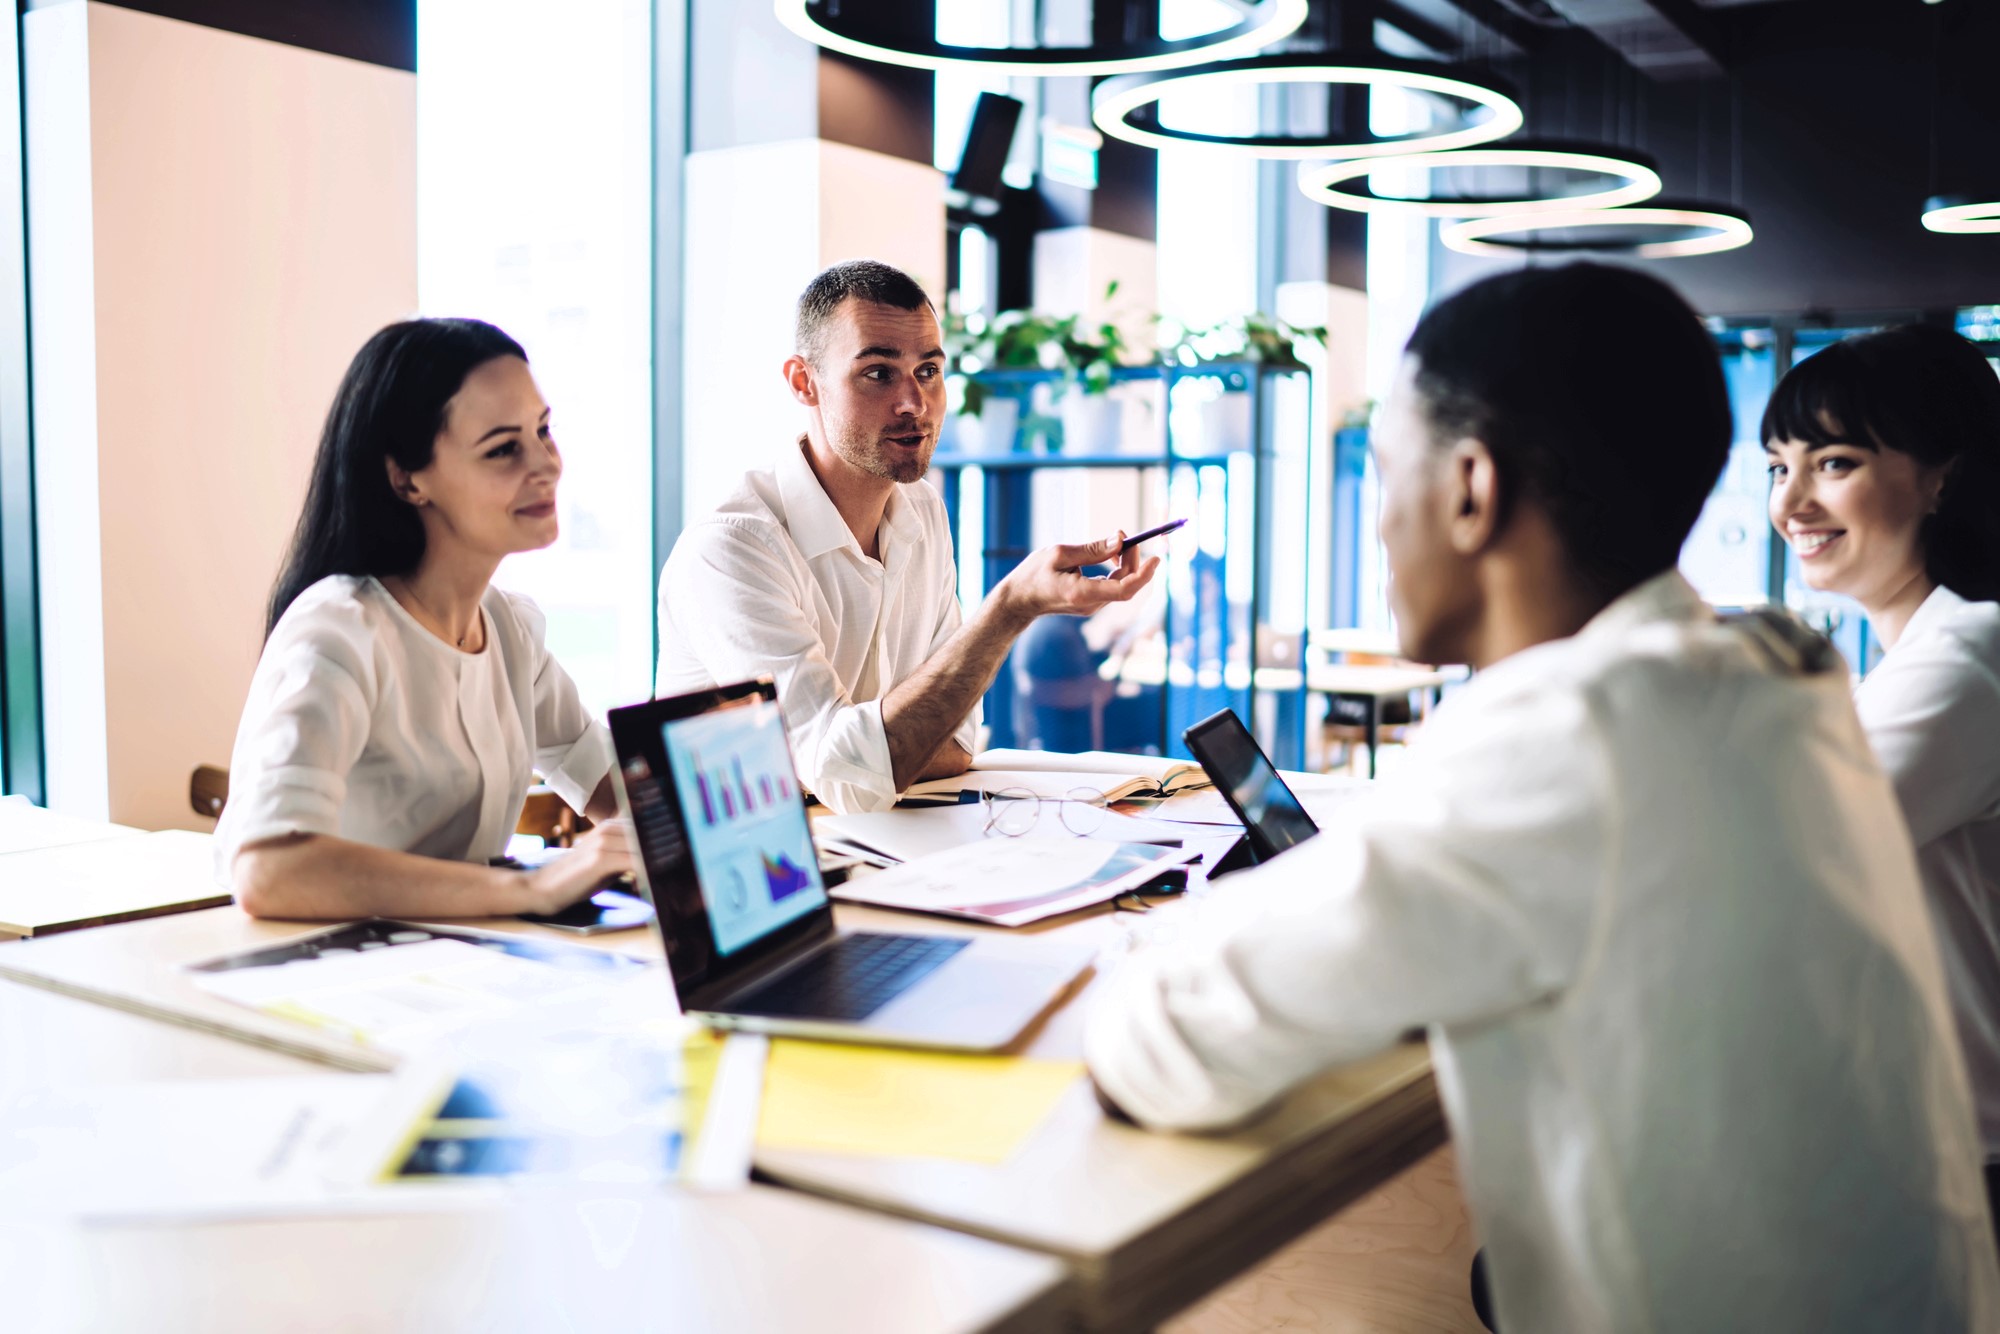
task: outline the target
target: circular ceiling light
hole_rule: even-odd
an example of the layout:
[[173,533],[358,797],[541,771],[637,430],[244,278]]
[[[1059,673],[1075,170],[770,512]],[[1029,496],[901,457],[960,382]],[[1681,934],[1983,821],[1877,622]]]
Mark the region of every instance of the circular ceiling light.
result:
[[[1655,197],[1663,186],[1654,162],[1643,155],[1615,147],[1571,142],[1519,140],[1500,146],[1346,161],[1300,168],[1299,187],[1308,198],[1325,205],[1349,210],[1451,218],[1487,217],[1495,214],[1615,208]],[[1616,180],[1607,188],[1540,197],[1520,191],[1499,193],[1477,190],[1443,193],[1435,189],[1423,196],[1376,193],[1366,179],[1373,172],[1399,168],[1437,170],[1479,168],[1567,172]]]
[[[1439,236],[1445,246],[1460,253],[1489,257],[1609,250],[1639,258],[1673,258],[1722,252],[1749,244],[1754,236],[1747,213],[1715,204],[1659,201],[1651,205],[1610,209],[1583,209],[1502,215],[1450,223],[1440,227]],[[1581,233],[1569,236],[1550,235],[1567,231]],[[1649,231],[1660,233],[1653,239],[1645,239]]]
[[980,47],[945,44],[930,38],[893,38],[857,20],[871,8],[861,0],[839,0],[773,0],[776,17],[789,31],[825,49],[876,62],[929,70],[963,68],[1028,77],[1098,75],[1173,69],[1255,53],[1295,32],[1308,16],[1308,0],[1251,0],[1240,22],[1196,38],[1070,47]]
[[[1194,69],[1123,75],[1100,84],[1092,95],[1093,122],[1108,136],[1155,148],[1197,145],[1238,149],[1260,158],[1299,159],[1379,157],[1472,147],[1505,137],[1523,125],[1523,111],[1509,90],[1491,80],[1474,81],[1443,64],[1337,52],[1286,54],[1212,63]],[[1322,135],[1214,135],[1160,125],[1156,109],[1161,99],[1176,94],[1279,84],[1310,84],[1397,88],[1449,97],[1469,105],[1456,124],[1445,128],[1341,143]]]
[[1969,234],[2000,232],[2000,194],[1982,199],[1976,195],[1958,194],[1933,196],[1925,201],[1922,223],[1928,229],[1938,233]]

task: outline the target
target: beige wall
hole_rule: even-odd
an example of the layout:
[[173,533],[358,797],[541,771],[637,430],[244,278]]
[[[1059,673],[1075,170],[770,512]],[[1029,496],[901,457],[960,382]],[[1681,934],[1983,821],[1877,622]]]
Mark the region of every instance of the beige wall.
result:
[[[96,528],[100,565],[44,558],[45,677],[86,683],[48,713],[52,806],[148,827],[201,827],[185,800],[188,774],[197,762],[225,763],[261,640],[263,605],[297,515],[319,426],[343,367],[370,331],[416,309],[415,80],[411,74],[79,0],[25,15],[30,74],[39,45],[72,53],[48,78],[87,79],[88,164],[34,162],[64,147],[40,111],[79,97],[75,88],[29,88],[29,165],[52,185],[31,216],[31,251],[53,244],[49,228],[71,229],[68,263],[34,270],[37,321],[52,302],[88,306],[89,337],[78,336],[76,310],[57,346],[35,345],[42,527]],[[94,738],[87,717],[94,704],[104,722]]]

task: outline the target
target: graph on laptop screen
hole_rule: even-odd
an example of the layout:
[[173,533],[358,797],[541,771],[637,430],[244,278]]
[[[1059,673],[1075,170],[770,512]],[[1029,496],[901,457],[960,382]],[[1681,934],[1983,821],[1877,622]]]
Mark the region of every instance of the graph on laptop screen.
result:
[[827,902],[786,742],[782,711],[774,704],[760,701],[667,723],[661,731],[718,954],[726,956]]

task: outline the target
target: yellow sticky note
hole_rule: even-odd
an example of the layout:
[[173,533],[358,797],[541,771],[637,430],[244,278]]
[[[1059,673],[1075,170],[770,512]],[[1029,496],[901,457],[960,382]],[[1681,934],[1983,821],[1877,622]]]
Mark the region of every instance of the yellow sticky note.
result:
[[1083,1069],[1082,1064],[1011,1057],[922,1052],[792,1040],[771,1042],[757,1138],[758,1147],[905,1157],[937,1157],[984,1163],[1002,1163],[1039,1126]]

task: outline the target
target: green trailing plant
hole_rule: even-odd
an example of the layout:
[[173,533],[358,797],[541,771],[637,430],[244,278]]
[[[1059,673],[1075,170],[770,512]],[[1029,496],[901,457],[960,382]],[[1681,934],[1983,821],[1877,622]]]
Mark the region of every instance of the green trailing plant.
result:
[[[990,392],[984,384],[968,377],[986,370],[1039,370],[1061,372],[1057,395],[1076,383],[1086,393],[1101,393],[1110,386],[1113,370],[1128,359],[1128,343],[1118,326],[1107,321],[1088,327],[1079,314],[1060,317],[1019,310],[1002,313],[989,321],[981,315],[949,315],[946,322],[946,351],[962,384],[961,413],[976,416]],[[1105,301],[1111,301],[1119,287],[1115,281],[1106,288]]]
[[1227,320],[1206,327],[1182,329],[1178,337],[1163,340],[1163,357],[1191,367],[1217,361],[1249,362],[1286,370],[1307,370],[1307,364],[1299,355],[1298,344],[1303,342],[1324,348],[1328,333],[1324,326],[1297,326],[1259,311],[1245,316]]
[[[1296,326],[1260,312],[1199,328],[1176,327],[1155,314],[1149,318],[1157,333],[1157,349],[1146,353],[1131,346],[1119,326],[1108,321],[1086,326],[1079,315],[1059,317],[1018,309],[994,317],[949,315],[945,323],[946,349],[960,393],[959,412],[977,416],[993,390],[976,376],[987,370],[1040,370],[1060,373],[1057,396],[1075,384],[1086,394],[1105,392],[1112,382],[1114,369],[1124,365],[1173,364],[1194,367],[1220,361],[1245,361],[1287,370],[1308,369],[1297,348],[1301,342],[1324,347],[1328,332],[1321,326]],[[1106,304],[1115,296],[1119,285],[1113,281],[1105,292]]]

